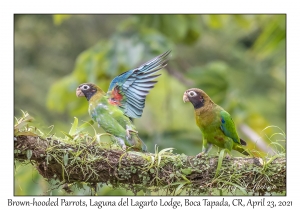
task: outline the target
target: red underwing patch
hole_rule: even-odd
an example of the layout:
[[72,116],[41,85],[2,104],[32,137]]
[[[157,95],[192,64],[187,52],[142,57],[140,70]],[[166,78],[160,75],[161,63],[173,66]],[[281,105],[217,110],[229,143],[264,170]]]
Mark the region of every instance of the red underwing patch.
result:
[[223,141],[224,140],[223,137],[215,136],[214,138],[219,141]]
[[109,99],[109,103],[113,105],[117,105],[120,106],[121,104],[121,100],[123,99],[123,95],[120,92],[119,88],[117,87],[116,87],[112,90],[111,94],[111,98]]

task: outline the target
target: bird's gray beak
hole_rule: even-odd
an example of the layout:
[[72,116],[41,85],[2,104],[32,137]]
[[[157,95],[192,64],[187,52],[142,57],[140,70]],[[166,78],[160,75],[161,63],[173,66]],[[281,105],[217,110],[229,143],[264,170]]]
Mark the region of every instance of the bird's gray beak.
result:
[[186,91],[183,95],[183,100],[184,104],[185,102],[189,102],[189,97],[188,99],[187,94]]
[[76,95],[77,97],[81,97],[86,96],[84,94],[79,87],[76,89]]

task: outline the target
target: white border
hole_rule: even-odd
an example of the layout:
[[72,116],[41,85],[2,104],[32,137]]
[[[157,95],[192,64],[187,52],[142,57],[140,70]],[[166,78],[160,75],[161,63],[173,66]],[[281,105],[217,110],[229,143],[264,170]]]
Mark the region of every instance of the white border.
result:
[[[4,1],[0,3],[1,13],[0,19],[1,31],[0,35],[1,69],[0,73],[1,99],[2,97],[0,113],[1,119],[1,165],[1,174],[0,207],[7,207],[7,199],[29,200],[34,197],[13,197],[13,190],[13,97],[13,13],[20,13],[112,13],[116,14],[121,13],[212,13],[287,13],[287,139],[287,156],[288,160],[287,183],[288,185],[286,197],[275,197],[267,198],[275,201],[282,200],[293,200],[293,209],[299,209],[299,176],[300,172],[299,168],[299,151],[300,147],[299,142],[299,112],[299,92],[300,88],[299,79],[300,66],[299,57],[300,42],[299,25],[300,19],[298,5],[296,1],[266,1],[261,0],[243,1],[238,0],[232,1],[161,1],[154,0],[148,1],[117,1],[113,0],[107,1],[85,1],[80,4],[75,1]],[[119,196],[111,197],[107,196],[92,199],[105,200],[121,200]],[[162,197],[129,197],[138,200],[160,199]],[[176,199],[184,201],[185,198],[201,200],[206,197],[181,197]],[[210,200],[220,200],[222,197],[209,197]],[[65,197],[69,200],[76,200],[80,197]],[[48,200],[48,197],[38,197],[37,200]],[[240,197],[224,197],[228,200],[231,200]],[[88,201],[92,197],[82,197],[80,198]],[[121,207],[126,209],[134,209],[134,207]],[[21,207],[24,209],[31,209],[34,207]],[[108,208],[103,209],[119,209],[120,207]],[[65,209],[65,207],[56,207],[56,209]],[[163,197],[163,199],[170,199],[170,197]],[[245,201],[249,197],[242,197]],[[255,197],[254,200],[259,200],[259,197]],[[70,207],[72,208],[79,209],[78,207]]]

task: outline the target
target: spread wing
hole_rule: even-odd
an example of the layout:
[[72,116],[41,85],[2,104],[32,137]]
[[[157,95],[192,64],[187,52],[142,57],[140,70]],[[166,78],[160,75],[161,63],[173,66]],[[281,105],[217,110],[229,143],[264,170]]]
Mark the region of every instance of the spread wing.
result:
[[113,79],[109,87],[107,94],[110,103],[119,106],[123,111],[126,116],[133,118],[137,118],[141,117],[145,103],[145,99],[147,95],[157,81],[154,81],[154,79],[161,75],[156,73],[167,65],[168,57],[171,51],[168,51],[156,57],[137,68],[123,73]]
[[239,144],[241,144],[240,139],[237,134],[234,122],[231,117],[229,113],[225,111],[221,111],[221,129],[227,137],[229,137],[235,142]]

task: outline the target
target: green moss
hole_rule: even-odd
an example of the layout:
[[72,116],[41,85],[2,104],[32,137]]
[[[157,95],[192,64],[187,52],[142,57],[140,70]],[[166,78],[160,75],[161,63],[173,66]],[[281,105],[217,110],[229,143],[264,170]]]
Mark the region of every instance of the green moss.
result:
[[[28,115],[24,114],[23,118],[17,120],[17,128],[15,131],[17,137],[21,134],[30,134],[34,136],[40,136],[34,148],[36,150],[45,150],[45,154],[39,154],[39,162],[43,162],[45,167],[49,166],[54,162],[59,163],[59,166],[62,170],[62,174],[55,173],[50,176],[46,177],[52,185],[49,189],[61,188],[70,193],[72,188],[82,189],[88,185],[92,194],[97,194],[97,191],[105,184],[110,186],[115,189],[123,189],[128,190],[135,194],[141,193],[147,195],[195,195],[222,194],[226,193],[235,195],[256,193],[259,192],[258,186],[269,185],[265,192],[271,193],[273,190],[272,186],[276,187],[277,183],[285,183],[284,176],[277,177],[277,173],[285,173],[286,167],[281,165],[277,165],[271,164],[278,158],[285,157],[285,153],[279,153],[275,156],[261,160],[262,166],[251,164],[238,165],[229,159],[224,158],[218,168],[218,174],[215,173],[220,158],[217,156],[209,156],[205,155],[200,158],[190,157],[183,154],[173,154],[173,148],[166,148],[159,151],[157,146],[154,154],[129,151],[123,152],[120,147],[112,142],[104,142],[98,141],[99,135],[91,136],[82,129],[78,133],[76,128],[83,128],[76,123],[73,123],[70,133],[61,138],[51,134],[46,134],[35,128],[28,125],[28,123],[31,119]],[[106,183],[95,183],[91,180],[98,180],[101,169],[101,163],[109,164],[115,173],[109,171],[105,171],[109,177],[117,177]],[[14,150],[15,155],[22,155],[30,159],[35,155],[34,151],[23,146]],[[142,182],[138,184],[126,184],[126,180],[132,179],[137,176]],[[70,173],[83,175],[76,179],[84,181],[80,182],[70,179]],[[246,192],[249,187],[253,189],[253,192]],[[45,139],[47,144],[43,144],[41,139]],[[107,156],[108,151],[113,156]],[[136,163],[137,159],[143,163]],[[41,147],[46,145],[46,149]],[[56,170],[54,167],[50,170]]]

